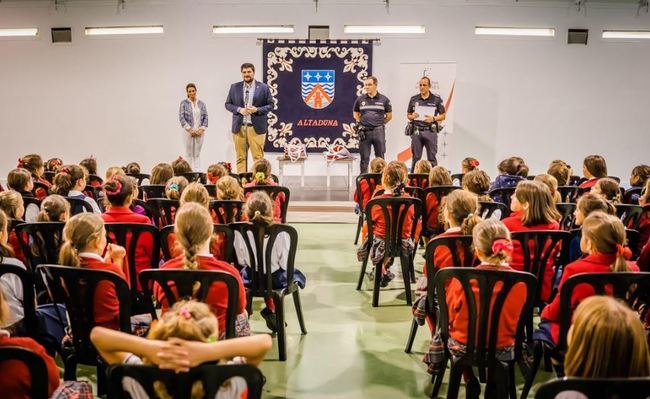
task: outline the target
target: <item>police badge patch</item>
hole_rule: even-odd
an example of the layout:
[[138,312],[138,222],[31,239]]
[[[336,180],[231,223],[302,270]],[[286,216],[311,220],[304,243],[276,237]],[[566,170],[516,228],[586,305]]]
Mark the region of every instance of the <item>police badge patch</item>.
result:
[[333,102],[335,94],[335,70],[301,70],[301,92],[302,98],[306,105],[314,109],[323,109]]

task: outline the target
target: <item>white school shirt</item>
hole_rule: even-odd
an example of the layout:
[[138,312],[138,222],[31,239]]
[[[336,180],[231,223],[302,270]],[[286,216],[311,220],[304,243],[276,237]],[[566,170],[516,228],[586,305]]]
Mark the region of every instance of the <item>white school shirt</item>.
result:
[[[290,246],[290,236],[285,232],[281,232],[277,237],[275,241],[271,256],[271,271],[272,273],[280,269],[285,270],[287,265]],[[238,263],[242,266],[250,267],[251,263],[246,243],[239,231],[235,231],[234,242],[233,246],[234,246]],[[250,242],[254,243],[254,237],[252,232],[248,230],[247,234]],[[268,241],[268,237],[264,237],[263,251],[266,251]],[[252,247],[253,255],[257,257],[255,245]]]
[[192,128],[197,130],[200,126],[201,118],[201,110],[198,103],[198,98],[195,103],[190,100],[190,103],[192,108],[193,120],[193,124]]
[[[24,318],[23,296],[23,290],[22,283],[16,274],[6,273],[0,279],[0,289],[2,292],[9,309],[10,310],[6,321],[0,325],[0,328],[8,327],[20,321]],[[14,265],[26,270],[25,266],[19,259],[8,257],[2,257],[2,264]]]
[[101,214],[101,211],[98,205],[94,199],[85,195],[83,192],[79,191],[72,190],[68,192],[68,197],[70,197],[83,196],[84,201],[90,204],[93,210],[93,213],[97,214]]

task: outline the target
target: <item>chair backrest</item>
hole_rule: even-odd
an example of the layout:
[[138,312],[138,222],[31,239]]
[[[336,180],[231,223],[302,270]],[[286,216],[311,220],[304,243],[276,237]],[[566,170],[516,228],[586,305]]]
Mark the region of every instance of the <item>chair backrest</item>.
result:
[[132,201],[131,210],[133,210],[136,205],[142,207],[145,211],[145,215],[151,219],[153,219],[153,212],[151,208],[146,202],[146,201],[139,199],[133,199]]
[[575,217],[574,213],[576,209],[576,203],[557,203],[556,206],[557,210],[560,212],[561,216],[559,223],[562,230],[569,231],[575,226]]
[[429,186],[429,175],[425,174],[409,173],[408,176],[408,186],[412,186],[417,187],[423,189]]
[[569,186],[559,186],[557,189],[561,196],[561,202],[566,203],[575,203],[577,200],[578,192],[578,188],[577,186],[573,186],[567,185]]
[[34,187],[32,191],[32,192],[36,197],[38,189],[39,190],[43,190],[45,193],[49,193],[50,191],[50,186],[49,188],[46,184],[36,181],[33,182]]
[[142,185],[142,183],[145,179],[146,180],[150,179],[150,174],[142,173],[126,173],[127,176],[135,178],[137,181],[138,186]]
[[150,209],[151,208],[154,225],[160,228],[169,225],[174,225],[175,215],[180,205],[179,201],[165,198],[153,198],[146,201]]
[[[225,334],[227,338],[235,338],[235,323],[237,316],[239,293],[238,281],[234,276],[226,272],[216,271],[172,269],[151,269],[142,271],[139,275],[139,279],[144,291],[149,298],[153,295],[153,283],[157,283],[161,288],[170,307],[181,299],[193,299],[199,302],[205,302],[208,295],[214,283],[223,283],[226,289],[228,301],[227,309],[225,314],[226,326]],[[196,282],[200,284],[198,291],[194,290]]]
[[630,399],[648,399],[650,390],[650,377],[634,378],[570,378],[565,377],[546,382],[539,386],[535,394],[535,399],[554,399],[563,392],[567,392],[567,397],[577,397],[576,392],[581,394],[588,398],[613,399],[623,398]]
[[29,371],[30,379],[30,384],[29,397],[32,398],[44,399],[48,398],[48,381],[49,381],[47,369],[45,362],[41,357],[31,350],[26,348],[15,346],[0,346],[0,363],[7,361],[21,361]]
[[[551,266],[564,265],[568,264],[570,244],[572,236],[570,232],[558,230],[530,230],[511,233],[512,240],[519,242],[522,249],[524,263],[523,270],[536,276],[540,289],[537,290],[536,304],[540,303],[541,288],[546,274],[546,268]],[[550,258],[554,258],[553,262],[549,263]]]
[[24,311],[24,320],[23,318],[24,331],[29,335],[34,337],[38,335],[37,328],[37,321],[35,307],[35,297],[34,280],[32,272],[15,265],[0,263],[0,278],[4,278],[5,276],[14,275],[20,282],[23,294],[22,303]]
[[53,183],[53,179],[56,174],[56,172],[50,171],[44,171],[43,174],[43,179],[44,179],[50,183]]
[[23,196],[22,198],[24,203],[24,207],[26,208],[31,204],[35,205],[40,209],[41,202],[42,201],[37,198],[33,197],[29,197]]
[[510,215],[510,209],[504,204],[499,202],[487,201],[479,201],[479,214],[483,219],[487,219],[491,218],[496,211],[500,211],[500,219],[504,219],[506,217]]
[[623,201],[625,204],[638,205],[638,197],[635,203],[632,200],[632,196],[635,195],[639,196],[642,194],[643,188],[644,187],[633,187],[631,188],[626,190],[623,197]]
[[[422,216],[423,223],[422,226],[422,235],[426,236],[430,236],[441,233],[444,229],[444,226],[438,222],[439,217],[435,220],[429,220],[433,214],[440,215],[442,208],[442,200],[451,192],[461,188],[457,186],[445,185],[430,187],[425,188],[423,193]],[[437,205],[435,209],[429,205],[429,201],[430,197],[435,197],[437,201]]]
[[[233,259],[233,254],[234,232],[225,224],[213,224],[213,235],[223,236],[224,240],[223,245],[225,252],[221,254],[214,253],[212,244],[210,249],[215,258],[231,263]],[[170,248],[169,236],[174,232],[174,225],[169,225],[160,229],[160,247],[163,255],[163,259],[167,261],[173,258],[172,252],[172,248]]]
[[[297,248],[298,234],[293,226],[282,224],[273,224],[269,226],[265,226],[260,224],[247,222],[237,222],[228,225],[235,234],[240,234],[245,244],[251,271],[251,283],[250,287],[254,295],[259,296],[268,294],[272,292],[271,266],[273,248],[279,234],[284,233],[288,234],[290,243],[289,252],[286,265],[287,279],[288,282],[293,282],[295,258]],[[240,269],[242,265],[240,259],[236,259],[236,263]],[[263,242],[267,240],[266,246]]]
[[287,214],[290,197],[290,192],[289,188],[282,186],[260,185],[245,187],[244,192],[245,196],[252,192],[261,190],[266,192],[270,197],[272,201],[275,201],[277,196],[281,193],[284,195],[284,199],[281,203],[281,213],[280,217],[282,223],[286,223]]
[[139,194],[140,198],[145,200],[157,198],[166,198],[165,191],[165,185],[153,185],[140,185],[139,190]]
[[458,180],[458,184],[462,186],[463,176],[464,178],[464,173],[459,173],[455,174],[452,174],[451,177],[453,183],[456,180]]
[[28,264],[33,273],[39,264],[58,264],[59,252],[64,240],[63,236],[64,222],[37,222],[35,223],[21,223],[14,228],[17,237]]
[[93,365],[97,364],[97,353],[90,339],[90,332],[95,325],[94,308],[95,292],[99,283],[104,282],[112,284],[119,303],[119,311],[118,324],[121,332],[131,333],[131,325],[130,321],[131,311],[130,292],[126,281],[116,274],[108,271],[87,269],[78,267],[51,265],[41,265],[37,269],[46,283],[52,302],[65,304],[72,331],[75,353],[80,363]]
[[587,178],[579,176],[573,175],[572,174],[569,178],[568,185],[573,186],[578,186],[583,183],[583,182],[588,180]]
[[[521,283],[525,284],[526,290],[526,296],[519,316],[516,338],[520,341],[523,336],[523,327],[532,314],[533,301],[536,295],[537,282],[535,276],[525,272],[476,269],[471,267],[463,268],[457,268],[453,267],[441,269],[435,276],[435,288],[439,298],[438,303],[440,308],[439,321],[443,342],[447,342],[449,335],[448,329],[449,323],[449,311],[445,298],[446,287],[451,279],[457,279],[462,286],[465,298],[464,304],[467,308],[468,313],[467,350],[463,358],[484,366],[496,361],[495,355],[501,314],[506,300],[515,285]],[[473,291],[473,281],[478,290],[478,304]],[[501,287],[492,302],[493,294],[497,285]]]
[[243,210],[245,203],[244,201],[228,200],[212,200],[209,205],[211,210],[214,214],[220,224],[226,224],[235,222],[242,221],[243,214]]
[[187,173],[182,173],[178,175],[184,177],[191,183],[197,181],[203,184],[207,183],[206,182],[206,174],[202,172],[185,172]]
[[611,295],[626,302],[631,305],[640,295],[648,295],[650,292],[650,272],[607,272],[603,273],[582,273],[571,277],[565,281],[562,287],[560,295],[560,321],[558,341],[556,349],[563,351],[567,348],[567,334],[572,322],[573,311],[578,304],[572,304],[572,296],[576,287],[581,284],[585,284],[589,285],[594,289],[595,295]]
[[[245,184],[249,183],[254,180],[254,176],[253,172],[242,172],[244,173],[239,173],[239,180],[241,184]],[[271,178],[275,183],[279,184],[279,179],[275,174],[271,174]]]
[[503,187],[501,188],[497,188],[489,191],[488,194],[495,202],[499,202],[504,203],[510,210],[511,197],[514,193],[517,187]]
[[615,206],[617,215],[621,220],[626,228],[629,228],[637,230],[639,229],[639,223],[642,215],[644,211],[644,208],[640,206],[634,205],[617,204]]
[[423,201],[424,195],[424,191],[422,188],[413,186],[405,186],[404,191],[410,195],[412,197],[417,198]]
[[205,184],[204,186],[206,189],[211,199],[212,198],[216,198],[217,194],[217,191],[216,184]]
[[87,182],[92,185],[94,185],[92,184],[100,186],[103,184],[103,180],[100,176],[93,174],[89,174],[87,178]]
[[93,213],[93,209],[91,205],[83,199],[77,198],[66,197],[66,199],[70,205],[70,216],[74,216],[80,213]]
[[368,200],[371,199],[377,185],[381,185],[382,173],[365,173],[357,176],[355,180],[356,189],[357,197],[357,203],[359,206],[359,210],[363,211],[365,206],[364,199],[362,196],[361,182],[365,181],[367,185],[369,195]]
[[86,185],[86,186],[83,191],[84,195],[93,199],[97,202],[100,197],[100,193],[103,189],[99,186]]
[[640,235],[639,231],[631,229],[625,229],[626,235],[626,240],[627,238],[626,246],[629,247],[632,252],[632,258],[629,260],[636,261],[639,256],[642,249],[639,246],[640,239]]
[[421,215],[422,203],[420,199],[411,197],[378,197],[370,200],[366,206],[365,212],[368,228],[368,241],[372,243],[375,233],[375,227],[372,218],[373,209],[379,209],[385,224],[385,252],[386,256],[395,257],[400,257],[402,250],[402,227],[403,227],[410,209],[414,211],[411,230],[409,236],[414,239],[417,223]]
[[[220,365],[206,364],[195,367],[186,373],[177,373],[172,370],[162,370],[155,366],[127,365],[120,364],[109,367],[108,398],[113,399],[126,399],[131,397],[125,390],[122,382],[125,377],[130,377],[137,381],[147,393],[147,397],[152,398],[158,397],[154,388],[155,382],[162,382],[172,398],[179,399],[190,399],[192,386],[195,381],[202,381],[205,393],[204,398],[216,398],[221,386],[231,378],[236,377],[244,378],[248,399],[260,399],[262,394],[262,387],[264,383],[264,378],[261,372],[257,367],[250,365]],[[237,397],[243,397],[241,392],[236,392]]]
[[439,265],[435,265],[435,253],[438,248],[445,247],[448,249],[452,257],[452,267],[471,267],[475,265],[477,259],[474,254],[473,247],[473,237],[470,235],[461,235],[459,236],[436,237],[428,242],[425,251],[425,261],[427,265],[427,274],[428,282],[431,282],[430,287],[434,286],[433,284],[435,271],[439,269]]

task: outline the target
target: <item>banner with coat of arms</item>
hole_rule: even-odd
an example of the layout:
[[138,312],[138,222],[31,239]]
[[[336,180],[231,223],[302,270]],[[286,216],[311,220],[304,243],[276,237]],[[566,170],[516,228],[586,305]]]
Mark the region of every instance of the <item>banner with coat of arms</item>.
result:
[[265,152],[282,152],[287,144],[304,144],[308,152],[321,152],[335,145],[342,145],[354,152],[358,151],[358,141],[351,126],[354,121],[352,111],[355,100],[362,92],[364,79],[371,74],[372,54],[372,41],[313,41],[265,40],[263,44],[264,81],[269,87],[274,99],[274,110],[267,115],[269,124]]

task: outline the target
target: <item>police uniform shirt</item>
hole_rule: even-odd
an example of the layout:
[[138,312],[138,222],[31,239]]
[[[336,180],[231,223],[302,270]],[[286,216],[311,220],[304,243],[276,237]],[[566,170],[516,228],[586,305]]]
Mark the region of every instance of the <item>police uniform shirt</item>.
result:
[[[422,98],[421,94],[417,94],[410,99],[407,112],[410,113],[415,113],[415,106],[420,106],[435,107],[436,111],[435,116],[445,113],[445,108],[441,97],[430,92],[427,99]],[[417,126],[423,127],[427,127],[431,125],[421,120],[414,121]]]
[[392,112],[392,106],[389,99],[385,96],[379,93],[374,96],[376,97],[371,97],[367,94],[362,95],[356,100],[353,108],[354,112],[360,112],[361,116],[361,125],[371,127],[383,126],[385,123],[385,117],[386,113]]

